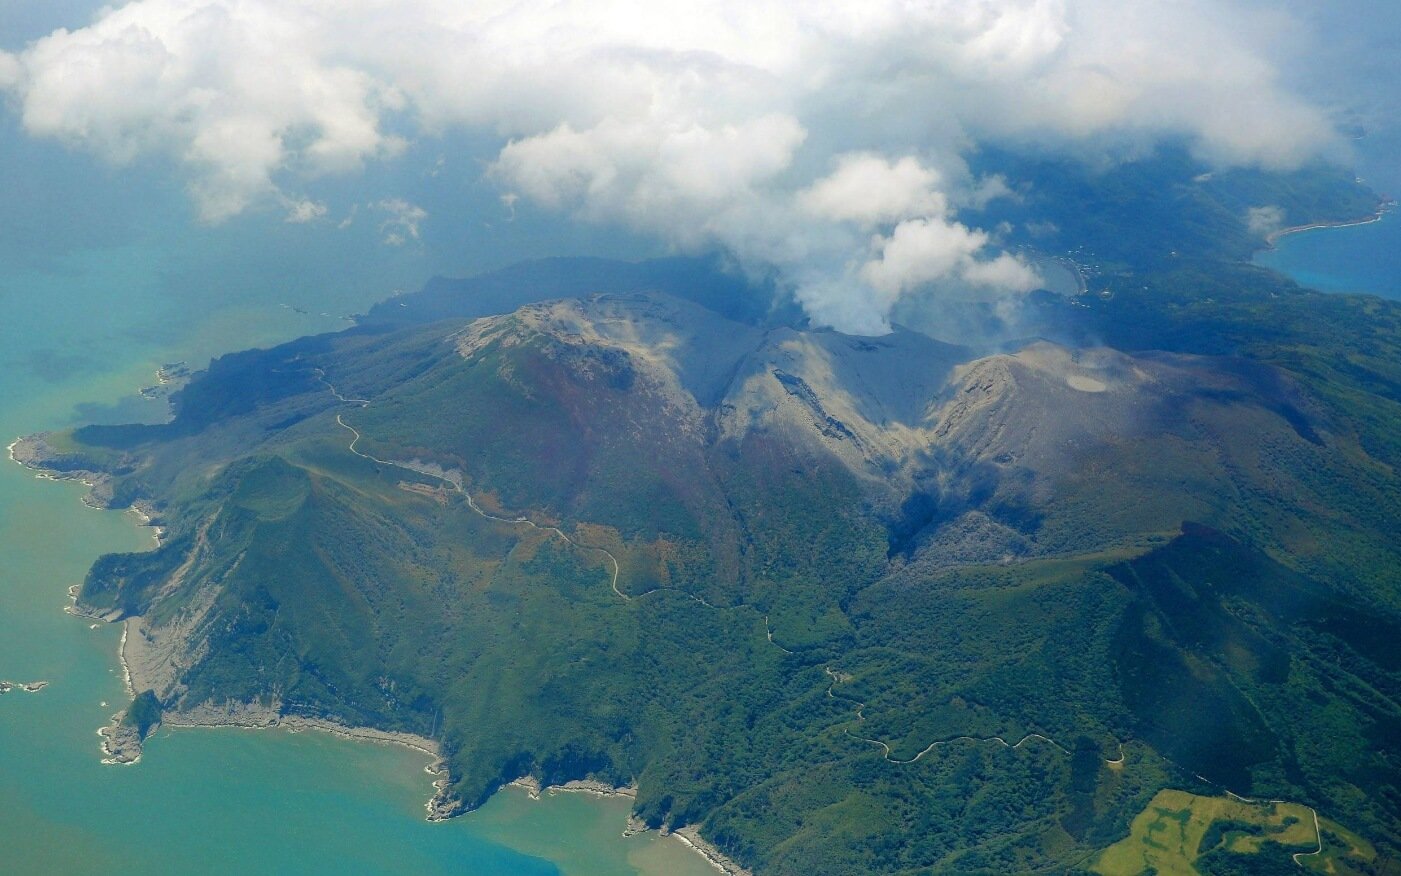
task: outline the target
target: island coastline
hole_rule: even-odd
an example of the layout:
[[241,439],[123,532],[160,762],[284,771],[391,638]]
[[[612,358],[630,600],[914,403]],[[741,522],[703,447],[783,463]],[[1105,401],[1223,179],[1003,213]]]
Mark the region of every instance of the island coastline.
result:
[[[163,711],[158,722],[143,735],[124,722],[126,708],[113,715],[109,723],[97,730],[105,764],[130,766],[141,761],[144,742],[159,726],[190,729],[228,727],[250,730],[282,729],[290,732],[319,731],[352,741],[405,746],[431,758],[424,771],[432,777],[433,794],[424,805],[428,822],[445,821],[469,811],[462,801],[448,793],[449,773],[437,741],[411,733],[353,726],[328,718],[283,714],[277,704],[227,702],[221,706],[208,703],[190,709]],[[123,509],[114,508],[104,490],[112,476],[85,468],[59,469],[46,464],[62,455],[44,441],[45,433],[18,437],[7,448],[11,460],[33,471],[40,479],[78,481],[89,489],[82,502],[95,510],[131,510],[140,526],[152,528],[157,547],[161,544],[166,528],[157,522],[160,510],[142,499]],[[591,779],[577,779],[546,786],[528,774],[501,786],[523,790],[534,800],[543,794],[582,793],[594,796],[636,799],[636,786],[617,786]],[[117,651],[124,690],[134,700],[142,686],[133,673],[127,654],[131,622],[140,618],[123,618],[86,609],[79,601],[80,585],[72,585],[66,590],[71,603],[63,609],[71,615],[109,623],[122,622],[122,632]],[[663,837],[672,836],[725,876],[752,876],[752,872],[728,857],[699,834],[699,828],[691,824],[674,830],[664,825],[658,833]],[[631,813],[621,834],[626,838],[652,829]]]
[[[616,786],[590,779],[568,781],[553,785],[543,785],[534,776],[526,775],[509,782],[504,787],[523,791],[533,800],[539,800],[543,794],[580,793],[602,797],[620,797],[634,800],[637,795],[636,785]],[[727,856],[714,845],[702,837],[697,826],[692,824],[672,830],[664,824],[659,830],[659,836],[674,838],[693,852],[703,857],[712,868],[728,876],[753,876],[752,872]],[[622,836],[629,837],[652,830],[634,814],[630,814]]]
[[1372,224],[1380,221],[1396,206],[1397,202],[1393,200],[1387,200],[1379,204],[1375,212],[1369,216],[1352,220],[1332,222],[1318,222],[1282,228],[1269,232],[1264,238],[1264,242],[1267,248],[1274,249],[1278,241],[1286,236],[1312,230],[1335,228],[1344,228]]

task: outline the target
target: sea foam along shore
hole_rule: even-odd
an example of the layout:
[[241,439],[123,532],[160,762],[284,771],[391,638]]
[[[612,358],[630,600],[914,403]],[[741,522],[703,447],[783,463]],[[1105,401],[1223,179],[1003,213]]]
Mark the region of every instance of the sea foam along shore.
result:
[[91,508],[108,511],[111,494],[111,475],[80,467],[62,468],[52,462],[61,456],[47,444],[45,439],[49,432],[31,435],[18,437],[6,447],[10,461],[36,472],[35,477],[42,480],[63,481],[75,481],[87,487],[88,491],[82,498],[83,503]]
[[715,846],[701,838],[697,826],[687,826],[673,831],[671,835],[704,857],[716,870],[729,876],[753,876],[752,872],[742,867],[721,853]]

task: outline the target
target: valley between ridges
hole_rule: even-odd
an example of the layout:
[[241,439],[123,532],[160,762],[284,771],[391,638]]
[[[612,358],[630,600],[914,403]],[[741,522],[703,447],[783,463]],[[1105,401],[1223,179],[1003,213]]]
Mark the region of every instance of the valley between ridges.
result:
[[[605,548],[579,544],[557,526],[541,526],[526,516],[500,517],[484,511],[459,479],[408,463],[380,459],[356,449],[362,434],[337,414],[335,421],[353,435],[347,447],[352,454],[379,464],[391,466],[439,479],[463,496],[471,510],[487,520],[514,525],[523,525],[559,538],[576,549],[596,551],[606,556],[612,566],[610,589],[625,602],[663,591],[678,592],[708,608],[726,610],[752,606],[716,606],[699,597],[676,588],[656,588],[632,597],[618,589],[620,566],[615,556]],[[879,747],[886,762],[898,765],[912,765],[937,748],[959,742],[987,743],[995,742],[1010,750],[1015,750],[1032,740],[1042,741],[1068,756],[1072,752],[1053,738],[1034,732],[1026,734],[1014,743],[996,735],[987,737],[959,736],[934,741],[906,761],[894,757],[890,745],[882,740],[856,735],[844,726],[843,733],[849,738]],[[738,876],[749,873],[691,831],[688,835],[677,834],[680,839],[703,856],[722,872]],[[864,702],[835,694],[833,689],[844,679],[829,665],[822,668],[831,679],[825,695],[833,700],[842,699],[855,704],[855,721],[865,723]],[[1324,850],[1317,810],[1307,806],[1313,817],[1317,847],[1314,851],[1293,853],[1290,858],[1302,868],[1300,858],[1318,855]],[[318,377],[339,402],[367,407],[372,403],[368,400],[343,396],[318,369]],[[1196,777],[1221,789],[1227,796],[1242,802],[1268,804],[1289,802],[1281,800],[1259,800],[1243,797],[1202,776]],[[767,641],[786,655],[794,654],[776,642],[766,613],[763,617]],[[1126,763],[1126,750],[1122,741],[1118,741],[1119,755],[1114,759],[1102,759],[1107,766],[1118,767]],[[560,789],[606,794],[611,792],[586,782],[574,787],[565,786]],[[521,779],[513,783],[538,796],[541,790],[538,782]],[[617,788],[610,793],[628,793],[628,788]]]
[[[409,463],[381,459],[358,450],[356,446],[363,436],[338,413],[335,421],[353,435],[347,448],[352,454],[379,464],[397,467],[417,474],[438,478],[464,497],[471,510],[487,520],[514,525],[523,525],[559,538],[577,549],[595,551],[605,555],[613,567],[609,588],[624,602],[661,592],[678,592],[706,607],[718,610],[752,607],[743,604],[732,606],[716,606],[699,597],[677,588],[655,588],[633,597],[622,592],[617,585],[621,568],[615,556],[607,549],[578,543],[557,526],[540,526],[525,515],[510,518],[493,515],[482,509],[460,479]],[[844,728],[843,732],[850,738],[882,748],[884,760],[894,764],[903,765],[915,763],[935,748],[958,741],[995,742],[1012,749],[1019,748],[1030,739],[1040,739],[1066,754],[1071,752],[1052,738],[1036,733],[1028,733],[1014,745],[999,736],[982,737],[960,736],[933,742],[909,760],[894,759],[890,745],[879,740],[858,736]],[[325,378],[324,373],[318,373],[319,379],[339,401],[367,407],[372,403],[367,399],[350,398],[343,395]],[[841,678],[829,665],[823,668],[832,681],[825,693],[829,698],[840,699],[832,691]],[[765,614],[764,621],[767,641],[785,654],[794,654],[776,641],[769,625],[769,618]],[[865,703],[846,697],[840,697],[856,704],[856,720],[863,723]],[[1107,765],[1119,765],[1125,762],[1123,743],[1119,742],[1120,755],[1116,760],[1104,759]]]

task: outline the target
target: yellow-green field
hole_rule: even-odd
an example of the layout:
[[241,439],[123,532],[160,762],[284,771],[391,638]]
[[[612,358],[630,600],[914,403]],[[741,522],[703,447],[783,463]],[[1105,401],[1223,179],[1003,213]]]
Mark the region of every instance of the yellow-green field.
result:
[[1370,842],[1333,821],[1321,818],[1320,825],[1322,829],[1324,850],[1320,855],[1300,859],[1310,870],[1335,876],[1350,876],[1363,872],[1354,865],[1359,863],[1370,864],[1376,860],[1376,851]]
[[1258,852],[1262,843],[1268,840],[1303,851],[1313,851],[1318,845],[1313,814],[1307,806],[1289,803],[1267,804],[1248,803],[1225,797],[1204,797],[1177,790],[1163,790],[1156,795],[1145,810],[1134,819],[1129,837],[1104,850],[1094,862],[1092,870],[1105,876],[1137,876],[1151,868],[1162,876],[1196,876],[1195,862],[1199,854],[1212,850],[1199,848],[1213,821],[1234,821],[1257,825],[1265,831],[1263,835],[1227,830],[1213,847],[1224,847],[1231,852],[1248,854]]

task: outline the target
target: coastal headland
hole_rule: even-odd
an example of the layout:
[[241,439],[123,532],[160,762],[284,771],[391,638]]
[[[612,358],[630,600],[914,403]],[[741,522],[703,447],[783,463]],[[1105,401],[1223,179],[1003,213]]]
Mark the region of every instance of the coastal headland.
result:
[[1388,200],[1381,202],[1373,214],[1353,220],[1316,222],[1281,228],[1268,233],[1265,237],[1265,244],[1272,248],[1281,238],[1293,234],[1314,230],[1332,228],[1344,228],[1371,224],[1382,220],[1398,203],[1394,200]]
[[[162,710],[142,672],[151,667],[150,644],[142,633],[140,617],[122,618],[115,613],[95,610],[80,603],[78,584],[68,588],[70,603],[64,610],[74,616],[124,625],[117,652],[124,687],[132,703],[112,716],[110,722],[97,730],[104,765],[135,765],[142,759],[145,743],[159,728],[209,728],[230,727],[251,730],[281,730],[294,733],[316,731],[359,742],[407,747],[430,758],[424,769],[431,778],[432,794],[424,805],[428,822],[441,822],[465,813],[468,808],[449,792],[448,769],[437,741],[417,734],[350,725],[332,718],[282,713],[280,702],[204,704],[189,709]],[[10,459],[44,479],[77,481],[88,488],[82,502],[96,510],[133,510],[140,525],[151,527],[158,548],[165,528],[159,523],[159,509],[141,498],[122,509],[113,506],[112,475],[86,467],[80,457],[68,458],[47,441],[44,433],[16,438],[7,448]],[[504,786],[526,792],[533,800],[554,793],[580,793],[602,797],[636,798],[636,786],[616,786],[585,778],[547,785],[526,774]],[[658,831],[661,836],[671,836],[726,876],[753,876],[750,872],[703,838],[693,825],[672,831],[664,824]],[[48,685],[48,681],[22,682],[0,681],[0,695],[15,690],[36,693]],[[626,838],[652,829],[632,814],[620,834]]]

